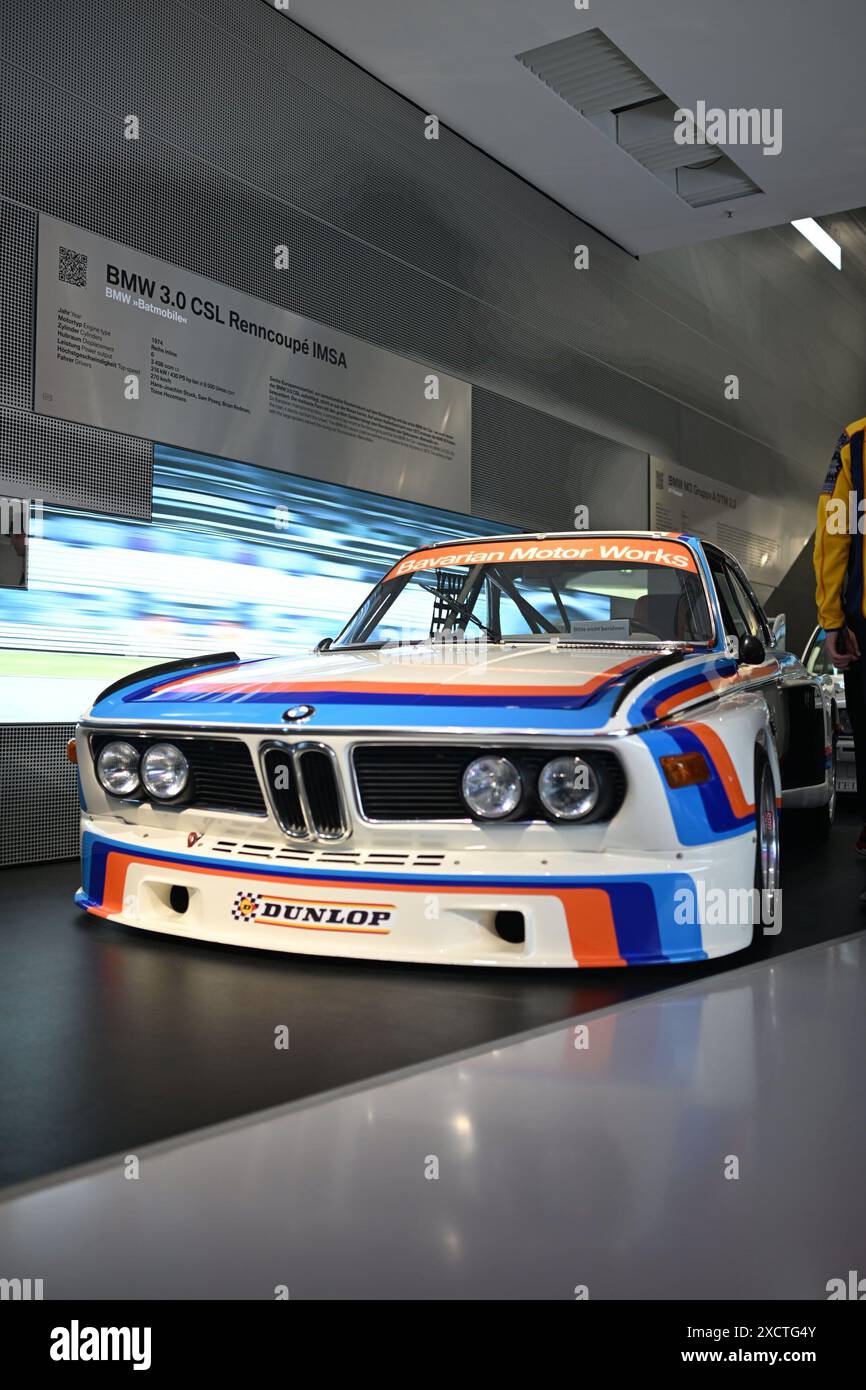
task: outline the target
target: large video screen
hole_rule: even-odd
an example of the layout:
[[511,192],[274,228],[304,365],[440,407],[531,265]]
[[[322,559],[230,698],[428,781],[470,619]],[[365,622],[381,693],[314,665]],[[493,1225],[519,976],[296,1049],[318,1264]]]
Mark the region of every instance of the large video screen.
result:
[[244,464],[157,445],[155,452],[152,523],[126,521],[69,509],[44,507],[40,533],[29,536],[28,589],[0,589],[0,722],[73,721],[103,686],[127,671],[170,657],[232,649],[246,658],[308,650],[322,637],[337,634],[370,587],[408,550],[430,540],[510,530],[497,523]]

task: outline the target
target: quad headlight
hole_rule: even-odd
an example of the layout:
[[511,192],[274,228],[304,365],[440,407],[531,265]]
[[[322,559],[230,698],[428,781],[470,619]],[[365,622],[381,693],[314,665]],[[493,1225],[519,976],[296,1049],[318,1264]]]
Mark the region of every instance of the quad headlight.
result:
[[482,819],[500,819],[513,813],[519,805],[523,795],[523,784],[518,770],[508,758],[499,756],[485,756],[474,760],[466,767],[462,779],[462,792],[464,801],[472,814]]
[[102,787],[110,794],[116,796],[130,796],[139,786],[139,751],[130,743],[123,741],[112,741],[104,746],[99,753],[97,760],[97,774]]
[[140,775],[142,784],[149,795],[160,800],[169,800],[178,797],[185,790],[189,777],[189,764],[181,750],[171,743],[156,743],[148,747],[141,758]]
[[570,755],[555,758],[546,764],[539,775],[538,794],[545,811],[556,820],[579,820],[591,814],[597,807],[600,794],[600,785],[598,775],[590,763],[578,756]]

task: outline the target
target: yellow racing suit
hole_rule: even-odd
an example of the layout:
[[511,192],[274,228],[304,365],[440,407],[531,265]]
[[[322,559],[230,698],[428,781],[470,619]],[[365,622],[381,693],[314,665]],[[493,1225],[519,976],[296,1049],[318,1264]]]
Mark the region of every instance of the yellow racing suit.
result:
[[816,578],[816,597],[819,624],[826,630],[840,630],[849,619],[854,629],[860,629],[866,616],[864,605],[864,536],[860,527],[866,528],[866,505],[864,501],[864,436],[866,424],[865,417],[849,425],[839,438],[819,497],[813,558]]

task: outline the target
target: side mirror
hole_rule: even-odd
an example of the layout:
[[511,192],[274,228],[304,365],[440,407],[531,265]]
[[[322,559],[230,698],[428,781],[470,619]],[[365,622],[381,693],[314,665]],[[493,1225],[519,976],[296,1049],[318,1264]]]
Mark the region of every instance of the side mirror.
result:
[[763,643],[753,635],[749,634],[741,639],[739,645],[739,659],[742,664],[749,665],[759,665],[764,661],[766,653]]
[[772,646],[774,650],[784,650],[786,639],[786,614],[779,614],[771,620],[772,638]]
[[333,643],[333,638],[329,637],[325,637],[317,643],[314,649],[317,652],[329,650]]

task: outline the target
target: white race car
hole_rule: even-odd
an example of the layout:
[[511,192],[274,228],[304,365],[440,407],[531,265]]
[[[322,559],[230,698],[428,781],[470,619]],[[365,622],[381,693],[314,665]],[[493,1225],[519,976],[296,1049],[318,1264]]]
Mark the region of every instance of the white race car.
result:
[[833,665],[826,653],[824,628],[815,627],[803,655],[803,664],[810,673],[821,678],[838,711],[837,767],[837,793],[855,793],[857,789],[855,751],[851,722],[847,707],[844,677]]
[[82,801],[82,908],[115,922],[171,935],[295,953],[400,961],[536,967],[609,966],[704,961],[748,946],[756,920],[772,918],[779,882],[779,807],[786,803],[826,829],[834,807],[834,717],[831,691],[781,647],[782,619],[771,628],[738,564],[716,548],[686,535],[586,532],[468,539],[424,547],[394,564],[337,638],[302,657],[241,661],[231,653],[174,662],[124,678],[102,693],[76,733]]

